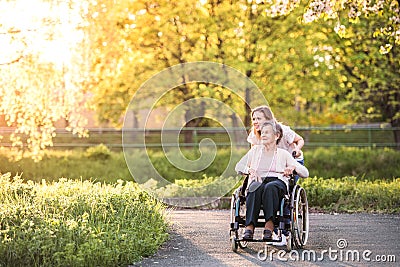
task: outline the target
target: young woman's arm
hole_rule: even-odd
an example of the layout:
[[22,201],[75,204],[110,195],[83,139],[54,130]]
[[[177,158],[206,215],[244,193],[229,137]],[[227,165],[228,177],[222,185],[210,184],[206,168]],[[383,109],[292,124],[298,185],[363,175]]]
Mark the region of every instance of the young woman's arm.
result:
[[292,144],[291,144],[293,151],[297,152],[296,153],[296,157],[300,156],[301,152],[300,152],[302,148],[304,145],[304,140],[301,136],[296,133],[295,132],[295,136]]
[[284,151],[288,153],[285,153],[286,163],[285,175],[286,174],[288,174],[295,170],[300,177],[307,177],[309,176],[309,172],[307,168],[299,163],[286,151]]

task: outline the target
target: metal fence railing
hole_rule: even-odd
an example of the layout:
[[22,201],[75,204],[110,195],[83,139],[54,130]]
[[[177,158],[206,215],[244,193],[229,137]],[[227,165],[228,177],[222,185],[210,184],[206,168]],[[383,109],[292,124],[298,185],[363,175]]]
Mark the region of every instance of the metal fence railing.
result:
[[[145,142],[146,147],[177,146],[175,145],[190,147],[197,146],[202,140],[211,139],[216,146],[248,146],[246,139],[246,132],[241,128],[193,128],[171,129],[133,129],[124,129],[125,144],[131,147],[143,147]],[[305,139],[305,146],[310,148],[319,147],[341,146],[358,147],[395,147],[399,145],[395,143],[394,134],[395,130],[400,131],[400,128],[386,127],[387,128],[373,127],[347,126],[337,126],[333,127],[293,127],[293,129]],[[93,128],[89,129],[89,137],[85,138],[80,138],[63,129],[56,129],[56,135],[53,139],[54,147],[59,148],[90,147],[101,143],[115,149],[122,148],[122,130],[110,128]],[[1,146],[10,146],[9,135],[15,130],[7,127],[0,127]],[[204,145],[211,145],[213,144],[205,142]]]

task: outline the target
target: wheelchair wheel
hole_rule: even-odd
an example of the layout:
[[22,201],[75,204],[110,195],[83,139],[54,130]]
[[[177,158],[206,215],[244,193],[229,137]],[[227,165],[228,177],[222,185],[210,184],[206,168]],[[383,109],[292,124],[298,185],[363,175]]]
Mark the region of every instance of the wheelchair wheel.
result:
[[294,245],[298,248],[302,248],[307,243],[309,230],[308,206],[308,204],[305,190],[301,187],[296,187],[294,195],[294,201],[293,210],[291,215],[292,219],[292,230]]
[[[243,249],[247,247],[248,243],[247,241],[238,241],[243,234],[244,232],[244,228],[240,226],[240,222],[238,225],[236,219],[237,216],[243,217],[243,207],[240,202],[239,195],[239,191],[242,188],[238,188],[234,194],[231,199],[231,212],[230,216],[231,226],[230,238],[232,251],[236,252],[238,247],[239,247]],[[237,224],[236,228],[232,227],[235,223]]]
[[[248,243],[247,241],[242,241],[238,242],[238,244],[241,249],[245,249],[247,247]],[[245,230],[244,228],[240,228],[238,233],[240,237],[244,234],[244,230]]]
[[230,237],[231,247],[233,252],[237,252],[237,248],[239,247],[242,249],[243,249],[247,248],[248,242],[246,241],[236,241],[241,238],[239,237],[242,236],[244,231],[244,228],[239,228],[239,230],[233,231],[231,231]]
[[231,248],[233,252],[237,252],[238,246],[238,241],[237,243],[236,238],[233,234],[233,236],[231,236]]
[[290,251],[294,248],[293,245],[293,238],[290,232],[288,232],[288,235],[286,237],[286,251]]

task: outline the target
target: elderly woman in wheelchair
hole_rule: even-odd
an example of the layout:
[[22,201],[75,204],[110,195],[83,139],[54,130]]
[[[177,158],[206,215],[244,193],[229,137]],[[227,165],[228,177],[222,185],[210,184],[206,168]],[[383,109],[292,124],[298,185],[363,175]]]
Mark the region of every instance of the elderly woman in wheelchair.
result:
[[289,187],[294,187],[289,185],[289,176],[295,172],[301,177],[307,177],[309,174],[307,168],[299,163],[292,157],[288,151],[278,148],[277,145],[280,139],[279,126],[275,121],[266,121],[260,126],[261,136],[261,145],[254,145],[236,166],[237,171],[248,175],[248,179],[246,189],[247,194],[246,201],[245,232],[240,240],[247,241],[253,240],[255,227],[256,227],[261,208],[263,211],[265,222],[262,241],[272,241],[274,226],[274,217],[281,208],[282,199],[289,194]]

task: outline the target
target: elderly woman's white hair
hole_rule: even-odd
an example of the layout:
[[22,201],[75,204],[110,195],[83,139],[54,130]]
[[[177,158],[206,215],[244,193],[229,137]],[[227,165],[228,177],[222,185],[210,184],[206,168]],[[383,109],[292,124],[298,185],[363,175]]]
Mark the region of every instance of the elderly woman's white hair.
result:
[[277,145],[281,139],[283,134],[282,130],[282,126],[281,128],[280,124],[273,120],[268,120],[261,125],[260,130],[264,127],[271,125],[274,133],[275,135],[279,135],[279,137],[276,142]]

